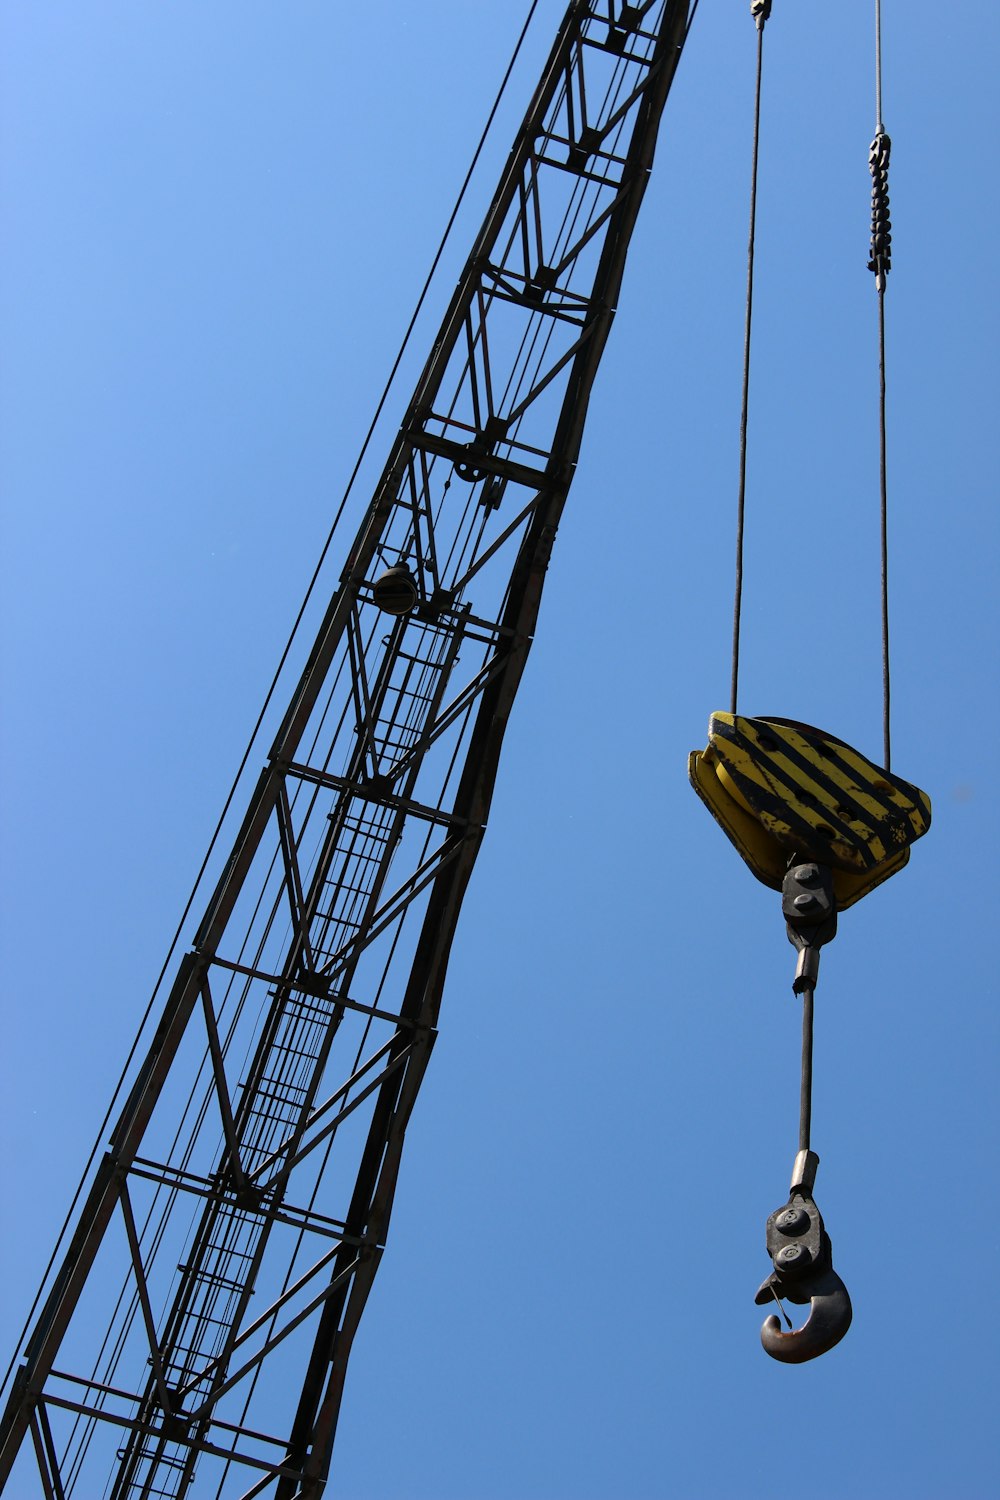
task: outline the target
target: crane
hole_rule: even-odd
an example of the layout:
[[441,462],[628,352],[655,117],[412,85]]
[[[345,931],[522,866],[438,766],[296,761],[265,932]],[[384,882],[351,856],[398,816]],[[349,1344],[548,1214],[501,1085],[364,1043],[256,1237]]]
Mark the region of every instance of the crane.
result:
[[[9,1391],[0,1434],[0,1484],[29,1440],[42,1494],[179,1497],[204,1484],[206,1493],[308,1500],[324,1490],[351,1346],[385,1246],[406,1129],[434,1044],[452,936],[485,829],[507,720],[531,644],[546,570],[578,456],[590,393],[611,323],[664,107],[690,20],[687,0],[572,0],[374,493],[215,888],[172,977],[153,1036],[94,1171],[75,1227],[50,1279]],[[88,1309],[112,1285],[111,1317],[97,1322]]]

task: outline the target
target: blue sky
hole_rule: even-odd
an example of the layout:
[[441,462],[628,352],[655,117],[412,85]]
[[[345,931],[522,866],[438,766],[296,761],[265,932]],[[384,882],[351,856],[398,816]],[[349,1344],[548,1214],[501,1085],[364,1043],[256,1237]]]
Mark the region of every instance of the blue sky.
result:
[[[784,1197],[796,1132],[798,1017],[778,900],[752,880],[688,788],[684,764],[714,708],[726,707],[754,38],[746,6],[702,3],[672,92],[503,764],[486,843],[463,912],[434,1059],[410,1130],[390,1242],[352,1359],[330,1492],[374,1500],[757,1499],[788,1479],[820,1500],[994,1496],[997,1315],[988,1287],[996,1268],[997,984],[992,957],[997,833],[996,215],[990,185],[999,27],[993,7],[884,0],[885,123],[892,137],[893,265],[887,300],[895,769],[931,793],[935,823],[905,872],[844,917],[817,995],[815,1142],[823,1161],[816,1191],[856,1313],[848,1339],[815,1365],[783,1369],[760,1352],[753,1293],[767,1270],[763,1222]],[[1,191],[7,232],[0,291],[3,524],[3,892],[6,1160],[3,1347],[14,1344],[526,11],[525,5],[173,2],[0,6]],[[767,30],[749,469],[742,707],[817,722],[877,758],[880,746],[875,297],[867,262],[873,83],[871,6],[808,8],[777,3]],[[561,0],[543,0],[374,448],[377,470],[562,13]]]

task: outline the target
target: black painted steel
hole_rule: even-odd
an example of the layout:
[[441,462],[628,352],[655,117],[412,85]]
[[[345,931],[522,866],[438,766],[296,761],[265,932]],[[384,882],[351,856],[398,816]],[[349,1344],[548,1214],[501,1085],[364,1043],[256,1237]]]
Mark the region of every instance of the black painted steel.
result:
[[760,1306],[785,1299],[810,1306],[810,1314],[801,1328],[782,1331],[778,1317],[771,1314],[761,1328],[762,1347],[772,1358],[785,1363],[804,1363],[830,1350],[845,1336],[853,1316],[848,1290],[833,1268],[831,1243],[812,1193],[820,1158],[811,1150],[814,1005],[821,947],[833,939],[837,930],[837,905],[831,868],[811,860],[790,864],[782,883],[782,906],[788,939],[799,953],[793,988],[803,1001],[798,1151],[794,1162],[789,1201],[768,1217],[765,1241],[775,1269],[758,1290],[755,1300]]
[[[16,1374],[0,1430],[0,1476],[6,1483],[28,1433],[42,1494],[180,1497],[189,1494],[307,1500],[324,1490],[350,1347],[384,1247],[406,1127],[432,1048],[452,936],[486,822],[506,722],[529,650],[553,540],[576,463],[590,393],[616,305],[629,239],[652,162],[657,127],[686,31],[688,0],[576,0],[569,8],[502,177],[223,870],[167,1001]],[[377,583],[393,567],[413,577],[416,603]]]

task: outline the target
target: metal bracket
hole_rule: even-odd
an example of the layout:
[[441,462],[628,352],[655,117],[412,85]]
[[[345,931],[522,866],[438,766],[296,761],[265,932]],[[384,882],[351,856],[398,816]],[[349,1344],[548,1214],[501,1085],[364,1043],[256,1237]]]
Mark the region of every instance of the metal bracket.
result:
[[830,867],[812,861],[789,864],[782,885],[782,910],[786,920],[786,933],[799,954],[793,985],[796,995],[816,988],[819,970],[819,949],[837,934],[837,904]]

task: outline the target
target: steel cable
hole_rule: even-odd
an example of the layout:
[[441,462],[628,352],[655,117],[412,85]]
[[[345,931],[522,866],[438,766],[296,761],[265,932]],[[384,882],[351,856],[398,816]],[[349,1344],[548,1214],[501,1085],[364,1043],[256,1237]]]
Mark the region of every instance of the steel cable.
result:
[[803,993],[803,1010],[800,1089],[799,1151],[806,1151],[810,1149],[812,1095],[814,1009],[814,988],[808,988]]
[[889,637],[888,568],[886,396],[885,347],[885,294],[883,285],[878,291],[878,359],[879,367],[880,523],[882,655],[883,701],[883,754],[884,766],[887,771],[891,769],[891,744],[890,713],[891,699]]
[[756,207],[759,149],[761,88],[764,26],[770,12],[770,0],[762,5],[759,1],[750,7],[756,23],[757,39],[748,248],[748,260],[739,451],[739,471],[736,532],[736,556],[733,625],[730,712],[735,715],[737,710],[742,596],[749,390],[755,244]]
[[150,997],[139,1024],[79,1182],[3,1378],[3,1389],[7,1386],[29,1332],[98,1153],[162,985],[239,786],[324,565],[338,525],[346,507],[455,222],[538,5],[538,0],[532,2],[429,270],[327,536],[247,744]]
[[873,180],[871,269],[876,275],[878,315],[880,531],[880,586],[883,699],[883,745],[884,767],[888,771],[891,765],[890,707],[891,701],[889,635],[887,486],[885,291],[891,260],[891,226],[889,214],[888,167],[891,142],[884,128],[882,110],[881,0],[875,0],[875,98],[876,134],[868,157]]

